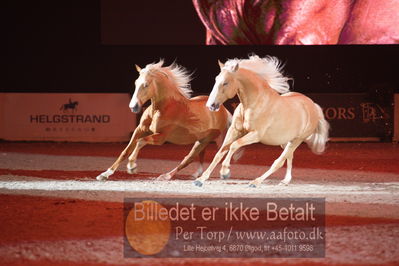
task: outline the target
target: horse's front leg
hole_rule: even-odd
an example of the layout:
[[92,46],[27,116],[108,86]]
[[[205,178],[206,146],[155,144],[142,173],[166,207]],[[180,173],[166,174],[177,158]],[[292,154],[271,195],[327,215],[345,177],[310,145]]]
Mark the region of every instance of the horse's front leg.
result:
[[222,164],[221,170],[220,171],[220,175],[222,179],[227,179],[230,175],[230,165],[231,159],[233,155],[237,150],[243,146],[244,146],[259,142],[258,132],[252,131],[242,137],[233,142],[230,146],[229,152],[228,153]]
[[220,134],[219,132],[215,132],[210,134],[207,138],[197,141],[196,141],[188,155],[186,156],[178,166],[169,172],[161,175],[156,179],[161,180],[170,180],[176,173],[184,168],[190,164],[194,160],[197,155],[200,155],[200,168],[197,170],[202,172],[202,165],[204,157],[204,153],[203,152],[205,148],[209,143],[212,140]]
[[126,157],[130,155],[135,147],[137,142],[137,139],[141,137],[146,134],[146,130],[145,132],[142,127],[137,127],[132,136],[130,140],[130,141],[126,147],[121,153],[115,162],[107,170],[96,177],[97,180],[103,181],[108,179],[117,169],[122,161],[126,159]]
[[137,144],[135,148],[129,157],[129,161],[127,166],[129,174],[130,173],[135,173],[136,171],[137,166],[136,162],[138,155],[139,151],[146,145],[148,144],[153,145],[161,145],[165,142],[167,135],[166,133],[156,133],[154,134],[145,136],[137,141]]
[[195,185],[200,187],[203,185],[204,181],[208,179],[216,166],[223,158],[228,151],[230,147],[231,143],[232,143],[237,139],[243,135],[242,131],[237,130],[235,126],[231,126],[228,130],[227,134],[221,147],[214,157],[211,163],[207,169],[203,172],[201,177],[197,178],[194,182]]
[[201,143],[200,141],[196,141],[188,155],[184,158],[180,164],[169,172],[161,175],[156,179],[158,180],[169,180],[179,171],[184,168],[191,163],[194,159],[204,148],[208,143]]
[[[136,161],[138,156],[139,151],[144,147],[147,143],[146,143],[142,141],[138,140],[136,145],[133,151],[128,158],[127,168],[127,172],[130,174],[135,174],[137,171],[137,165]],[[147,135],[146,133],[143,137],[147,136],[151,134],[149,131]]]
[[137,165],[136,162],[138,155],[139,151],[146,145],[148,144],[153,145],[161,145],[165,142],[167,135],[163,133],[157,133],[153,134],[146,134],[141,138],[137,140],[137,143],[133,151],[130,155],[128,159],[127,169],[128,173],[132,174],[136,173],[137,169]]
[[199,154],[199,166],[196,172],[193,174],[192,175],[193,178],[197,178],[202,175],[202,174],[204,170],[203,171],[203,166],[205,155],[205,149],[203,149]]

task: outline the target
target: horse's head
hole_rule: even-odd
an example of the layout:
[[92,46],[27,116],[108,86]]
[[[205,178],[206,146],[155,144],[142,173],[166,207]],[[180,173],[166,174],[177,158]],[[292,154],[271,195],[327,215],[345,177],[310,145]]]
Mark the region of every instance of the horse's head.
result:
[[237,91],[237,87],[238,85],[236,80],[234,76],[239,68],[239,63],[237,62],[230,64],[226,67],[222,62],[218,61],[221,71],[217,77],[216,77],[214,86],[206,104],[207,107],[212,111],[218,111],[220,107],[225,101],[232,98],[236,95]]
[[133,111],[131,112],[138,113],[141,109],[142,105],[150,99],[154,94],[154,77],[147,68],[143,69],[136,65],[136,69],[139,73],[140,74],[138,78],[136,79],[135,84],[135,90],[129,105],[129,108]]
[[171,66],[163,67],[164,60],[161,60],[157,63],[149,64],[143,69],[136,65],[136,69],[141,74],[135,82],[135,91],[130,103],[129,106],[133,112],[139,112],[143,104],[150,99],[159,100],[164,100],[171,97],[182,97],[189,99],[192,92],[190,85],[191,75],[186,69],[174,63]]

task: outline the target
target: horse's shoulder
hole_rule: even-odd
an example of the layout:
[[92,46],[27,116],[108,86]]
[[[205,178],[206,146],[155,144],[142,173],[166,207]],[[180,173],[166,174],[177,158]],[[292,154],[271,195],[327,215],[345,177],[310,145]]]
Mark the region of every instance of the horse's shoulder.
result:
[[140,119],[140,123],[148,123],[152,120],[153,114],[152,110],[152,106],[150,106],[146,108],[142,114]]

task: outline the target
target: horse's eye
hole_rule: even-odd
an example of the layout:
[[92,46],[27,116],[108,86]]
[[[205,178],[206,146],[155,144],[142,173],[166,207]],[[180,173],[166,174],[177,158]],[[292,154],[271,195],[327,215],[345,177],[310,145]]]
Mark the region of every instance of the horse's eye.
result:
[[144,83],[143,86],[143,88],[147,88],[149,86],[148,83]]
[[225,82],[221,85],[226,86],[228,85],[228,82]]

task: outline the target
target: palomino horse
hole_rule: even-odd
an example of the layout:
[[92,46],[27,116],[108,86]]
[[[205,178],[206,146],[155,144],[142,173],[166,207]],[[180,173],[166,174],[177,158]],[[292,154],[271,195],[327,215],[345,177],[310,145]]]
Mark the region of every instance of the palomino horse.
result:
[[162,59],[160,62],[147,65],[143,70],[136,65],[136,69],[140,74],[138,78],[135,82],[135,91],[129,106],[135,113],[139,112],[143,104],[151,99],[151,104],[144,112],[138,125],[133,134],[129,143],[112,166],[106,171],[97,176],[97,180],[105,180],[116,171],[121,162],[128,157],[127,171],[132,174],[136,172],[136,161],[139,151],[147,144],[156,145],[160,145],[166,142],[185,145],[194,143],[194,145],[189,153],[178,166],[169,172],[158,177],[159,180],[169,180],[180,170],[189,165],[199,154],[200,166],[198,170],[194,175],[195,178],[201,175],[204,156],[204,149],[209,143],[217,138],[221,133],[225,133],[231,119],[231,115],[224,107],[218,112],[212,112],[206,108],[206,102],[209,96],[199,96],[190,98],[192,91],[189,84],[190,80],[190,76],[186,70],[180,66],[173,64],[168,67],[163,67]]
[[260,142],[267,145],[281,145],[284,149],[281,155],[274,162],[268,171],[250,183],[250,187],[255,187],[277,170],[287,161],[287,171],[285,177],[280,184],[287,185],[291,179],[292,162],[295,149],[304,141],[309,145],[312,151],[318,154],[323,153],[328,137],[329,125],[325,119],[321,108],[310,99],[299,93],[289,92],[288,78],[282,75],[280,63],[276,57],[268,57],[262,58],[254,55],[242,60],[235,59],[226,61],[225,65],[219,62],[221,71],[217,78],[207,103],[207,107],[213,111],[217,111],[227,99],[232,98],[237,94],[241,102],[234,112],[232,123],[227,133],[225,140],[210,165],[202,175],[194,181],[195,185],[202,186],[203,182],[208,179],[214,168],[227,153],[220,172],[222,178],[227,178],[230,174],[230,161],[233,155],[240,147],[254,143]]

